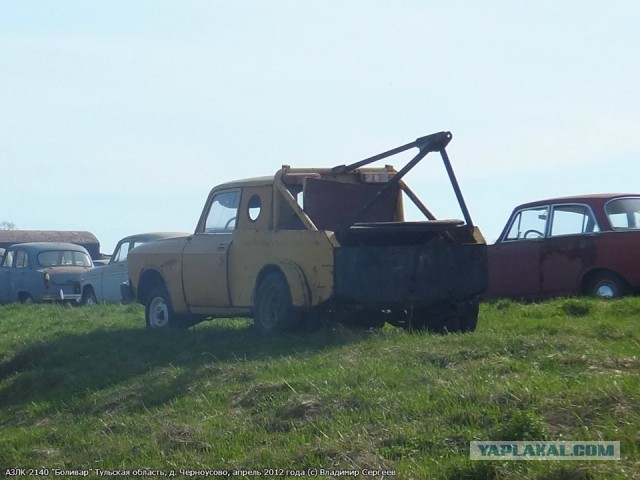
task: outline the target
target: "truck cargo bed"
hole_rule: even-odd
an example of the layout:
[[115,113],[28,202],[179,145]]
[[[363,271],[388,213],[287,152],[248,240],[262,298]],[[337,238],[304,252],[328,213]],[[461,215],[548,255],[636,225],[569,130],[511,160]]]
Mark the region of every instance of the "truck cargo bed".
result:
[[401,229],[380,227],[354,232],[354,237],[344,245],[334,251],[335,292],[337,297],[350,302],[381,305],[410,305],[420,307],[470,298],[483,292],[487,285],[486,262],[486,244],[451,242],[433,225],[414,226],[403,233],[401,242],[391,242],[391,237],[397,237]]

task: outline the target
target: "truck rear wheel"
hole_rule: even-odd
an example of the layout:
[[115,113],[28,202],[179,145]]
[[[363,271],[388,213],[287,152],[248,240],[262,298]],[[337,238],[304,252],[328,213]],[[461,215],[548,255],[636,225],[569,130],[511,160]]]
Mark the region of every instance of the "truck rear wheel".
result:
[[156,285],[150,291],[145,304],[145,318],[147,327],[153,329],[181,328],[185,328],[190,325],[184,318],[177,315],[174,311],[167,291],[164,285]]
[[471,332],[475,331],[479,313],[479,300],[471,300],[457,305],[457,312],[459,332],[465,333],[466,332]]
[[364,310],[355,312],[352,314],[350,319],[347,323],[347,325],[355,328],[374,329],[382,328],[385,323],[385,314],[379,310],[373,309],[366,309]]
[[291,329],[297,326],[300,321],[300,313],[293,305],[290,290],[285,278],[280,272],[271,272],[260,282],[255,295],[254,322],[256,327],[260,333],[265,334]]
[[475,330],[477,323],[479,308],[479,304],[478,300],[469,300],[437,308],[422,309],[415,312],[410,324],[411,328],[417,330],[424,330],[441,333],[462,333],[471,332]]

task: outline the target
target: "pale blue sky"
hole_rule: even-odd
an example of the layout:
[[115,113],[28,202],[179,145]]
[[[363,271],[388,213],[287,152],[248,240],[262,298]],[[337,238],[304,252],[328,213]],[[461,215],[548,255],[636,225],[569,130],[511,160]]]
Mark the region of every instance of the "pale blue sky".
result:
[[[553,1],[258,1],[0,1],[0,221],[9,221],[24,229],[89,230],[96,234],[108,254],[123,235],[151,231],[193,231],[208,191],[218,183],[244,177],[272,174],[282,165],[327,166],[353,162],[436,131],[449,130],[455,134],[449,152],[473,218],[490,241],[495,239],[515,204],[551,196],[597,192],[639,192],[640,166],[640,64],[637,51],[640,41],[640,6],[637,2]],[[429,156],[406,179],[440,218],[459,217],[437,158]]]

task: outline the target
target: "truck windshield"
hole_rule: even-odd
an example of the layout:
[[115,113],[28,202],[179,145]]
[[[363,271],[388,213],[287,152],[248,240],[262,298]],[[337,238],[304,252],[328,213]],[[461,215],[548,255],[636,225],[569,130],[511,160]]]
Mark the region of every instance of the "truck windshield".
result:
[[607,203],[605,209],[611,225],[615,229],[640,229],[640,197],[628,197],[613,200]]
[[92,263],[88,255],[83,252],[68,250],[56,250],[52,251],[45,251],[38,254],[38,263],[43,267],[70,266],[74,266],[91,267]]

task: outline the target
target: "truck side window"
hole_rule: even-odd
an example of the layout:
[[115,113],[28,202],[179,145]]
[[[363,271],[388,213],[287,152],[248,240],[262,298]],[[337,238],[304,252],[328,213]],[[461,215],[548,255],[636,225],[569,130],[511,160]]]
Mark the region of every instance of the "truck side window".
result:
[[237,222],[237,215],[240,197],[240,190],[226,192],[221,192],[214,197],[210,207],[205,226],[205,233],[217,233],[230,232],[234,230]]
[[250,221],[255,222],[259,218],[261,211],[262,204],[260,196],[255,194],[249,199],[248,210],[248,214]]

